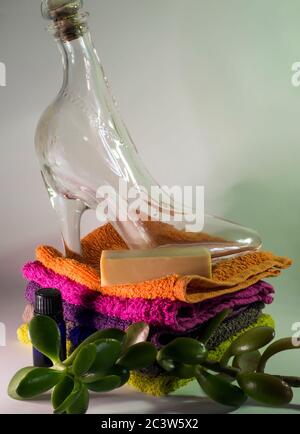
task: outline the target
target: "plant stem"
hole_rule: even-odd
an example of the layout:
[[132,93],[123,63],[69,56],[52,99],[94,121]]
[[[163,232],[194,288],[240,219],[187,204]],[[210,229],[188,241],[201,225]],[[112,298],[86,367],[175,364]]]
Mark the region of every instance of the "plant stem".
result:
[[201,363],[201,367],[202,366],[205,368],[218,373],[223,373],[230,376],[231,377],[236,378],[240,371],[239,369],[230,367],[231,366],[222,366],[220,363],[216,362],[208,361],[204,361],[206,362]]
[[59,363],[54,364],[52,368],[52,369],[60,371],[67,371],[66,366],[61,362],[57,362]]
[[275,377],[280,379],[287,383],[290,387],[296,388],[300,388],[300,377],[287,376],[275,375],[274,375]]

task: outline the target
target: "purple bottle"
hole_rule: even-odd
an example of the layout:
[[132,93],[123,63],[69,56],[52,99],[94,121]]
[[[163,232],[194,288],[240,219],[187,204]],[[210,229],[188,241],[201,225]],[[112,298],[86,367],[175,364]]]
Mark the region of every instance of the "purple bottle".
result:
[[[34,315],[36,316],[40,315],[47,316],[53,319],[57,324],[60,331],[61,337],[61,361],[65,360],[66,356],[66,326],[64,320],[63,313],[63,309],[62,298],[60,293],[57,289],[49,288],[45,288],[37,291],[35,295],[35,300]],[[33,362],[34,366],[39,367],[50,367],[53,365],[51,360],[47,357],[38,351],[37,349],[33,348]]]

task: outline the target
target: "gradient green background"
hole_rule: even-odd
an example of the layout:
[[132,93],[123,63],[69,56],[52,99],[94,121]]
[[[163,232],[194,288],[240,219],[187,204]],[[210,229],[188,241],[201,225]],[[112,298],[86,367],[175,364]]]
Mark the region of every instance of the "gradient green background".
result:
[[[291,86],[292,64],[300,60],[300,0],[93,0],[86,0],[86,9],[91,12],[90,25],[94,39],[125,120],[148,167],[161,184],[204,185],[206,189],[206,211],[218,214],[257,229],[262,235],[265,248],[293,258],[295,266],[273,282],[277,290],[275,303],[267,309],[276,319],[278,337],[290,335],[292,324],[300,321],[300,178],[299,174],[300,152],[300,88]],[[41,242],[60,246],[59,233],[56,219],[51,209],[40,177],[33,146],[33,136],[38,117],[57,92],[61,81],[61,68],[59,56],[50,35],[46,33],[40,16],[38,0],[0,0],[0,60],[7,64],[7,88],[0,88],[1,171],[0,178],[2,189],[0,261],[1,285],[0,319],[7,325],[9,346],[0,350],[0,358],[11,374],[19,367],[17,359],[29,362],[15,341],[15,330],[22,313],[24,284],[20,271],[22,264],[33,257],[35,246]],[[277,357],[269,366],[274,373],[300,374],[300,352],[295,351]],[[280,412],[249,404],[238,412]],[[219,407],[205,401],[199,411],[224,411]],[[299,411],[300,395],[297,391],[294,406],[281,412]],[[177,410],[188,411],[189,401],[180,400]],[[167,411],[169,401],[161,401],[155,408]],[[94,223],[91,217],[86,217],[84,225],[86,232]],[[199,392],[193,385],[179,392]],[[6,379],[1,379],[1,400]],[[195,412],[198,404],[193,402],[190,409]]]

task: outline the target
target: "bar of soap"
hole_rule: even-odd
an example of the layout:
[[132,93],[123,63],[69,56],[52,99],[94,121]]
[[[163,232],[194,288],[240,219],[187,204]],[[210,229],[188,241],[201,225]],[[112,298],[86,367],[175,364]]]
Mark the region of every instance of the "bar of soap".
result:
[[156,279],[170,275],[176,274],[181,275],[199,275],[204,277],[211,278],[212,272],[211,256],[208,249],[198,246],[175,246],[171,247],[165,247],[143,250],[103,250],[101,258],[101,286],[110,286],[124,284],[131,284]]

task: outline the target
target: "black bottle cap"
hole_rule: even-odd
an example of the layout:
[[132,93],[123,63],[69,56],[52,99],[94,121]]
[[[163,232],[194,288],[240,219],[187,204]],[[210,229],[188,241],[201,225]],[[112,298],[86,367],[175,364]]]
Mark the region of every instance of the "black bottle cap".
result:
[[48,316],[56,320],[63,319],[63,307],[61,293],[57,289],[51,288],[39,289],[35,294],[35,307],[34,311],[35,315],[43,315]]

